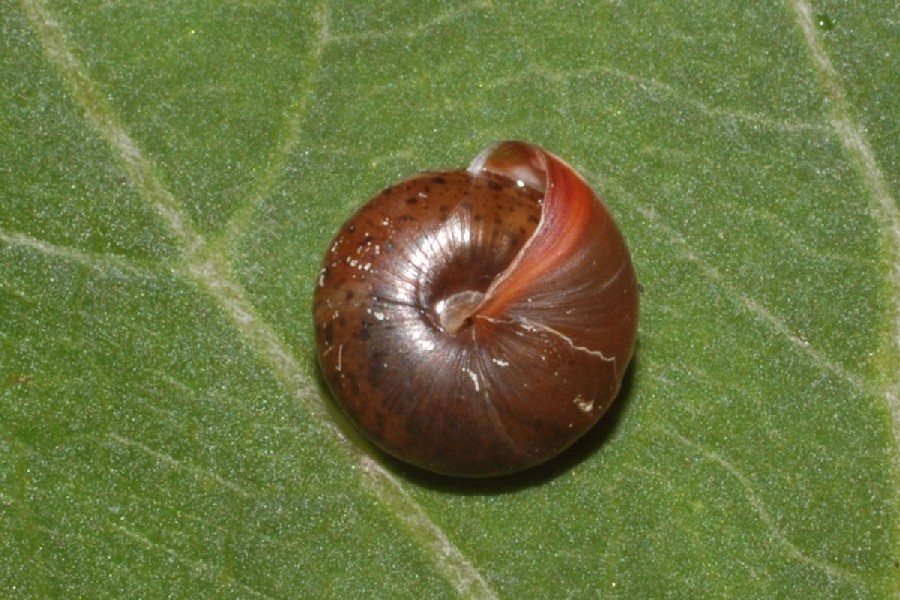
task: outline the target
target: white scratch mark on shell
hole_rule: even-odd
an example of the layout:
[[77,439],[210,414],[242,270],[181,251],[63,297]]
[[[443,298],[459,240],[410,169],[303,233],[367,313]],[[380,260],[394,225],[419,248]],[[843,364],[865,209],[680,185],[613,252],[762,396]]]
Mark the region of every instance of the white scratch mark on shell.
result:
[[480,392],[480,386],[478,378],[475,372],[465,367],[462,371],[467,373],[472,380],[474,387],[476,392]]
[[590,414],[593,410],[594,406],[594,400],[589,401],[585,400],[580,394],[573,399],[573,403],[583,412],[586,414]]

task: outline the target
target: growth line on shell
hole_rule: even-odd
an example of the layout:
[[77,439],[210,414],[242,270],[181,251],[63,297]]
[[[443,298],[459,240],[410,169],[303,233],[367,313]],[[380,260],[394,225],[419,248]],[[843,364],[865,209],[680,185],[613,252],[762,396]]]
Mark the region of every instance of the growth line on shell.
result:
[[526,319],[514,322],[531,331],[540,331],[546,333],[563,341],[576,351],[585,353],[596,357],[606,362],[615,362],[615,356],[607,357],[600,351],[591,349],[584,346],[577,345],[570,337],[555,329],[549,326]]
[[[416,173],[378,192],[346,220],[323,258],[323,275],[312,297],[318,356],[326,382],[349,419],[376,445],[403,461],[437,473],[462,477],[493,477],[534,467],[561,453],[599,421],[621,387],[621,377],[635,347],[639,302],[637,280],[625,241],[609,211],[580,174],[553,153],[528,142],[508,141],[490,145],[465,168],[445,169]],[[391,242],[395,250],[372,259],[374,276],[360,276],[354,262],[371,241]],[[344,347],[343,362],[338,361],[334,346]],[[386,298],[391,298],[391,313],[383,312]],[[377,222],[396,224],[379,229]]]
[[[184,264],[181,270],[203,288],[218,305],[248,343],[266,362],[290,394],[296,399],[359,460],[365,459],[362,449],[366,445],[354,430],[337,425],[344,422],[328,405],[315,401],[317,394],[313,385],[303,373],[297,361],[269,324],[260,317],[242,286],[237,283],[230,264],[225,258],[210,251],[205,240],[195,229],[188,214],[157,177],[152,164],[125,130],[115,112],[69,48],[65,34],[42,0],[23,0],[22,5],[51,63],[57,67],[89,121],[120,158],[131,183],[145,201],[154,208],[171,233],[182,245]],[[466,584],[459,592],[482,591],[481,597],[495,598],[474,566],[456,549],[442,531],[402,488],[394,477],[380,468],[363,470],[370,478],[378,477],[378,482],[369,485],[387,505],[397,508],[397,494],[402,493],[405,505],[394,513],[418,541],[437,536],[443,541],[440,550],[429,544],[426,549],[443,574],[455,585]],[[416,515],[415,520],[408,520],[406,510]],[[482,584],[473,588],[470,579]],[[457,576],[462,572],[467,575],[464,579]]]

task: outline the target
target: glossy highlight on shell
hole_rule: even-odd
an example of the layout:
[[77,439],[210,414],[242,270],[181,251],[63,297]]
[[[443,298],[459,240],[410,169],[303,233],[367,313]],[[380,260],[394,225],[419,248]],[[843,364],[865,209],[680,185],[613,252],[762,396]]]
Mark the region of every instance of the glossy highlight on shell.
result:
[[565,450],[595,424],[613,402],[634,349],[638,317],[638,287],[629,252],[609,212],[582,177],[555,155],[524,142],[502,142],[483,151],[467,169],[425,172],[390,186],[369,201],[343,225],[326,253],[315,289],[313,306],[318,356],[324,377],[345,414],[375,444],[399,459],[436,473],[471,477],[503,475],[541,464]]

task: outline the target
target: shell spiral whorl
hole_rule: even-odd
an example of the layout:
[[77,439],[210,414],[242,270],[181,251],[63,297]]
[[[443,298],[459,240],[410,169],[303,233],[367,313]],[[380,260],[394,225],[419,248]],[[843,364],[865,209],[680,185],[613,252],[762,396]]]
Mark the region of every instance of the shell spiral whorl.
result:
[[478,477],[506,474],[540,464],[567,448],[594,424],[614,400],[634,348],[638,314],[637,282],[627,247],[609,213],[585,181],[566,163],[535,145],[505,141],[482,152],[467,170],[438,171],[420,174],[389,187],[368,202],[343,225],[326,254],[315,290],[313,308],[320,366],[332,392],[346,414],[367,437],[390,454],[425,469],[452,475]]

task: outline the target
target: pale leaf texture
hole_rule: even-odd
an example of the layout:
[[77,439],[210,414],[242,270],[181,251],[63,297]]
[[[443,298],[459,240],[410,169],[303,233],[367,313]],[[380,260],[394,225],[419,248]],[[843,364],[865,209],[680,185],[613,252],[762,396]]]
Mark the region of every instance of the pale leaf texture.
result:
[[[0,8],[0,595],[5,597],[490,598],[887,598],[899,595],[900,283],[898,9],[893,3],[601,2],[320,2],[76,2],[24,0]],[[316,372],[309,304],[320,261],[337,227],[357,206],[386,185],[420,170],[464,166],[482,148],[504,138],[541,144],[577,167],[607,201],[629,243],[643,290],[638,351],[615,409],[580,444],[548,466],[500,481],[453,481],[410,470],[372,449],[341,416]]]

